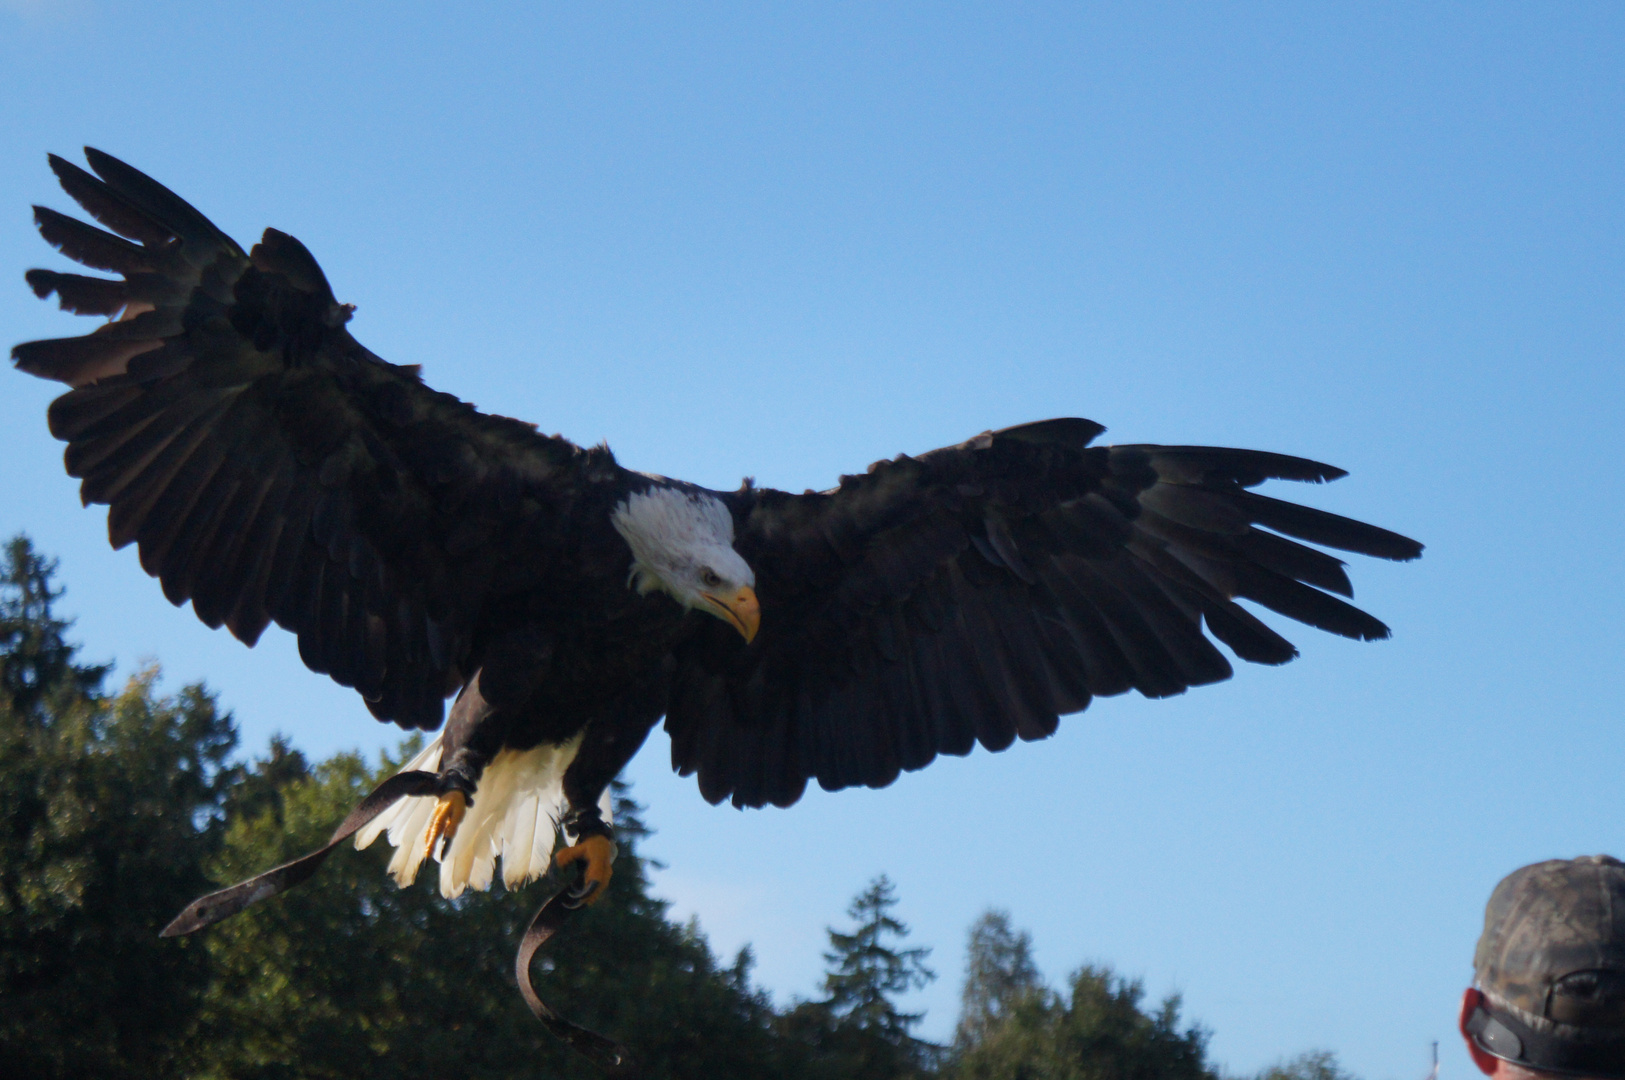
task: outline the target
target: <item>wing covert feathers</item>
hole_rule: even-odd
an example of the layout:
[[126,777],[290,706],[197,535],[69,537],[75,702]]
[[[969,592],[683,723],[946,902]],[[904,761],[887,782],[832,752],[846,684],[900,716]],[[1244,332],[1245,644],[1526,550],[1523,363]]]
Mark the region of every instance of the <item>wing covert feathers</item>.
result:
[[344,328],[353,309],[337,302],[317,262],[299,241],[273,228],[247,253],[187,203],[142,173],[105,154],[87,149],[90,172],[53,155],[49,161],[62,186],[104,230],[44,207],[34,213],[43,237],[68,257],[118,279],[32,269],[26,280],[40,298],[56,295],[65,310],[112,319],[87,335],[20,344],[11,353],[19,369],[72,387],[48,411],[52,434],[68,443],[66,461],[86,503],[107,503],[112,544],[138,544],[142,564],[176,605],[191,600],[199,618],[252,644],[272,621],[296,633],[305,663],[362,693],[375,715],[410,728],[438,727],[445,697],[461,684],[475,622],[525,554],[543,557],[561,532],[561,504],[585,469],[614,470],[607,454],[540,437],[530,425],[487,415],[422,385],[415,369],[388,364],[361,346]]
[[710,626],[681,656],[667,719],[675,768],[696,776],[706,799],[751,806],[794,803],[810,779],[829,790],[856,785],[879,787],[945,753],[963,755],[978,743],[991,751],[1054,733],[1060,716],[1129,689],[1157,698],[1230,677],[1231,665],[1208,635],[1247,661],[1278,665],[1297,655],[1293,645],[1237,602],[1246,600],[1328,632],[1364,641],[1388,637],[1388,627],[1343,599],[1353,592],[1342,561],[1301,541],[1388,559],[1414,559],[1422,545],[1387,530],[1250,492],[1269,478],[1322,483],[1345,475],[1333,466],[1280,454],[1209,447],[1089,444],[1103,429],[1087,420],[1055,420],[989,433],[961,445],[876,464],[832,491],[799,496],[748,487],[732,496],[738,548],[757,573],[763,628],[750,648]]

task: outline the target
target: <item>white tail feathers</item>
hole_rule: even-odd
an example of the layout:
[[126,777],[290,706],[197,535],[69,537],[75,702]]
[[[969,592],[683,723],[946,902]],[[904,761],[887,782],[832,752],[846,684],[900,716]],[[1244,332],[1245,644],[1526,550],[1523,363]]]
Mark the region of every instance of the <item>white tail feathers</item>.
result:
[[[511,890],[543,874],[550,864],[561,817],[567,810],[562,778],[580,747],[580,735],[561,745],[542,745],[526,751],[503,750],[486,766],[457,834],[439,857],[441,895],[457,897],[470,885],[481,891],[490,888],[497,858],[501,857],[503,883]],[[434,796],[411,796],[397,801],[357,834],[354,846],[363,850],[384,833],[397,850],[387,869],[401,888],[411,884],[426,854],[426,832],[437,802]],[[442,742],[438,736],[400,771],[439,769]],[[605,823],[613,823],[608,788],[599,802]]]

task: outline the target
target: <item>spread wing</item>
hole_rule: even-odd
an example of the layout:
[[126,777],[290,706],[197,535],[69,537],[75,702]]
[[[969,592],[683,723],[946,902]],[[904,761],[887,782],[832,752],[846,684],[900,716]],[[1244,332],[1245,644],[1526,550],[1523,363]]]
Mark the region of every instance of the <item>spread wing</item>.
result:
[[744,805],[791,804],[812,777],[829,790],[860,784],[878,788],[944,754],[966,755],[977,741],[991,751],[1053,733],[1060,715],[1085,709],[1093,697],[1134,690],[1155,698],[1228,677],[1233,669],[1202,628],[1245,660],[1278,665],[1297,655],[1291,644],[1235,602],[1242,597],[1317,628],[1364,641],[1389,636],[1385,624],[1332,594],[1353,595],[1341,561],[1288,537],[1389,559],[1414,559],[1423,546],[1393,532],[1251,492],[1267,478],[1322,482],[1345,475],[1331,466],[1277,454],[1205,447],[1087,446],[1103,427],[1073,418],[1025,425],[913,458],[882,462],[830,492],[799,495],[748,488],[731,495],[739,551],[755,570],[762,614],[760,634],[749,647],[719,622],[682,647],[667,718],[675,768],[697,776],[706,799]]
[[344,327],[352,308],[338,304],[316,261],[296,239],[271,229],[248,254],[187,203],[118,159],[87,149],[93,175],[53,155],[50,161],[65,190],[114,235],[48,209],[35,208],[41,234],[71,259],[120,279],[33,270],[26,277],[41,298],[56,294],[65,310],[114,319],[85,336],[21,344],[11,354],[21,370],[73,386],[48,411],[52,433],[67,443],[67,471],[82,479],[83,501],[107,504],[113,546],[138,543],[141,563],[177,606],[190,599],[199,618],[252,644],[271,620],[296,633],[305,664],[362,693],[375,716],[409,727],[438,727],[444,697],[462,684],[475,630],[488,608],[544,572],[581,480],[618,473],[607,451],[586,451],[516,421],[488,415],[421,384],[416,369],[389,364],[362,347]]

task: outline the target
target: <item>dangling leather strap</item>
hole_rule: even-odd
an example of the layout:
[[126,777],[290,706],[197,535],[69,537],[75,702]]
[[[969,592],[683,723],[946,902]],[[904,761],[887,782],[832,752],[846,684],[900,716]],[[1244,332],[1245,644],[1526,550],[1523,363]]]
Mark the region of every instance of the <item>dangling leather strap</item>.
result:
[[339,826],[325,846],[240,883],[207,895],[188,905],[161,933],[161,937],[174,937],[191,933],[229,917],[262,900],[280,894],[310,878],[334,849],[403,797],[436,794],[441,790],[437,774],[425,771],[409,771],[393,775],[378,786],[355,807]]
[[515,973],[520,991],[531,1011],[550,1032],[603,1069],[612,1077],[632,1077],[637,1075],[627,1048],[605,1037],[573,1023],[556,1013],[539,998],[532,984],[530,970],[534,955],[562,926],[571,914],[582,906],[588,896],[568,887],[554,895],[538,910],[524,933],[516,957]]
[[[187,906],[161,933],[164,938],[188,934],[228,918],[255,903],[284,892],[309,879],[333,850],[403,797],[438,794],[444,786],[435,772],[409,771],[393,775],[378,786],[351,811],[323,847],[242,882],[207,895]],[[521,992],[532,1013],[557,1037],[615,1077],[635,1077],[629,1051],[624,1046],[564,1019],[545,1004],[534,991],[529,970],[536,952],[557,932],[572,912],[582,907],[590,894],[567,886],[546,902],[532,919],[523,936],[516,959],[516,977]]]

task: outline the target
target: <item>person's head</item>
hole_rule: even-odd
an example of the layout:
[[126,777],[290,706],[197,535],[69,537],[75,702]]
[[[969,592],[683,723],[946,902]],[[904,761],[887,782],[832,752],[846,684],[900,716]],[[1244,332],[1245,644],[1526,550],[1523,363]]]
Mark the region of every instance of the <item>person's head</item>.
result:
[[1475,954],[1475,985],[1464,994],[1459,1025],[1471,1056],[1482,1071],[1496,1080],[1545,1080],[1549,1078],[1625,1080],[1625,863],[1605,855],[1568,860],[1553,860],[1524,867],[1500,881],[1487,904],[1484,929]]

